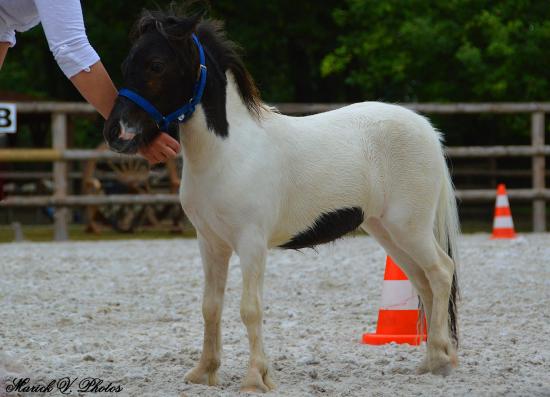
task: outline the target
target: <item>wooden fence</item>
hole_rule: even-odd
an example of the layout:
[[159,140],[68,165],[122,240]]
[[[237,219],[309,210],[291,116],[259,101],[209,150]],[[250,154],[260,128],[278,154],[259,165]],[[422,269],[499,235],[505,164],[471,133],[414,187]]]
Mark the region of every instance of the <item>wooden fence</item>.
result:
[[[0,162],[53,162],[53,172],[54,192],[53,196],[42,196],[26,197],[12,196],[0,201],[0,208],[17,207],[56,206],[54,222],[55,240],[68,240],[68,207],[75,206],[115,204],[152,204],[179,203],[178,195],[172,194],[130,195],[109,195],[105,196],[85,195],[67,195],[67,162],[94,159],[122,159],[130,157],[110,152],[67,149],[67,116],[75,114],[91,114],[96,112],[90,105],[83,103],[38,102],[17,104],[18,113],[51,113],[52,149],[0,149]],[[533,201],[533,229],[536,233],[546,231],[546,219],[545,202],[550,200],[550,190],[545,187],[545,156],[550,156],[550,145],[545,145],[545,113],[550,113],[550,103],[462,103],[448,104],[426,103],[413,103],[402,105],[421,113],[435,114],[510,113],[531,113],[531,145],[513,146],[452,147],[446,148],[448,156],[458,158],[532,157],[532,189],[515,189],[507,191],[511,199]],[[339,108],[347,104],[315,104],[285,103],[276,106],[282,113],[294,115],[312,114]],[[457,196],[464,201],[493,201],[496,193],[493,189],[482,190],[457,190]]]

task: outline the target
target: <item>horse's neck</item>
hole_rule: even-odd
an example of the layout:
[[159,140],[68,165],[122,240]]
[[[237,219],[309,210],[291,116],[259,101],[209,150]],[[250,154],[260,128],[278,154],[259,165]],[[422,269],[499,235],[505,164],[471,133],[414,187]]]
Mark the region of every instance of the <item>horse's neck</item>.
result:
[[201,106],[198,106],[194,115],[186,124],[180,125],[180,138],[182,146],[184,165],[187,169],[199,171],[208,165],[208,159],[216,159],[216,153],[221,149],[218,140],[222,141],[212,132],[208,130],[205,115]]
[[226,104],[226,110],[229,126],[229,136],[225,138],[221,138],[208,129],[204,112],[202,106],[197,107],[195,114],[188,123],[182,125],[180,131],[181,141],[183,149],[184,165],[195,171],[200,171],[209,167],[218,160],[220,160],[228,150],[235,150],[235,146],[239,145],[239,142],[247,142],[253,135],[252,129],[261,128],[258,123],[249,112],[240,95],[233,77],[231,73],[227,73]]

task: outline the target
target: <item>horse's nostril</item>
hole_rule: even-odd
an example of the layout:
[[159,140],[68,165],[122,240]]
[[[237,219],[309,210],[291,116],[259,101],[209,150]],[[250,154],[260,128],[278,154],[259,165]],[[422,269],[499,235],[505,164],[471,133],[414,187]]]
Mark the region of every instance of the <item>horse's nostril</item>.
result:
[[127,141],[131,140],[134,138],[136,134],[134,132],[125,130],[126,129],[120,129],[120,132],[118,136],[119,139]]
[[134,139],[137,134],[136,128],[130,126],[126,123],[121,120],[119,122],[119,129],[118,133],[117,138],[124,141],[130,141]]
[[111,128],[107,129],[107,134],[106,138],[108,142],[109,142],[113,141],[117,139],[119,135],[119,130],[118,126],[112,126]]
[[134,127],[130,127],[124,122],[118,118],[113,118],[107,122],[104,128],[104,137],[110,149],[116,152],[129,154],[136,153],[141,142],[138,131],[136,131]]

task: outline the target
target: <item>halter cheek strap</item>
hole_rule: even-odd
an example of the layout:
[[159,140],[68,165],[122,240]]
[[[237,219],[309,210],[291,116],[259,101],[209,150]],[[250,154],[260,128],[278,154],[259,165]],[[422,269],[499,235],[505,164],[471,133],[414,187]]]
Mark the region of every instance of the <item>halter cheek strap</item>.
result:
[[183,123],[187,121],[194,112],[196,107],[201,101],[206,84],[207,70],[205,63],[205,57],[203,48],[195,33],[192,38],[198,49],[199,53],[199,60],[200,74],[195,84],[192,97],[189,102],[168,115],[164,116],[153,104],[133,90],[125,88],[119,90],[118,95],[127,98],[146,111],[155,122],[158,128],[163,131],[167,131],[169,125],[173,122]]

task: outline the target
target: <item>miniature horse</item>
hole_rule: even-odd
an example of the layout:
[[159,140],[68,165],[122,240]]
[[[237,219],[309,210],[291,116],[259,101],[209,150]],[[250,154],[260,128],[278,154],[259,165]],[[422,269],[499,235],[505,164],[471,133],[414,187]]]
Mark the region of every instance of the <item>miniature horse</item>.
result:
[[438,134],[426,119],[400,106],[374,102],[359,103],[333,111],[305,117],[288,117],[261,102],[255,85],[238,54],[236,45],[227,39],[219,22],[161,12],[144,12],[135,29],[133,46],[123,65],[124,87],[104,128],[104,135],[112,150],[131,154],[155,137],[162,130],[179,129],[184,161],[180,198],[185,212],[196,228],[205,277],[202,311],[205,325],[203,351],[199,363],[185,375],[189,382],[216,385],[221,352],[221,316],[230,255],[235,251],[240,259],[243,286],[240,313],[247,330],[250,348],[249,368],[242,384],[243,390],[266,391],[275,388],[262,339],[262,289],[268,248],[300,249],[331,241],[359,227],[375,238],[402,268],[420,296],[428,326],[427,354],[418,371],[446,375],[456,363],[457,332],[455,299],[457,294],[456,245],[459,229],[455,196]]

